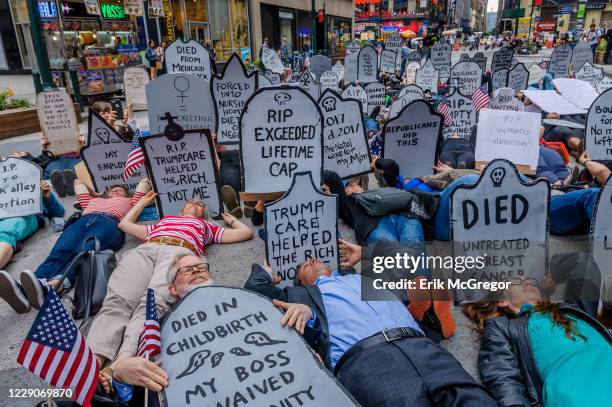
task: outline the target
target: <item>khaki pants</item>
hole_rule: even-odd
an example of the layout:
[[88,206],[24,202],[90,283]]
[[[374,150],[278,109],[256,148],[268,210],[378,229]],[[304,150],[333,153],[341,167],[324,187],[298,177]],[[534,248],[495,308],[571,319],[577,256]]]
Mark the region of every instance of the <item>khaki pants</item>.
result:
[[101,309],[94,319],[87,338],[87,343],[95,354],[113,360],[120,353],[128,351],[136,355],[139,337],[143,329],[146,316],[146,294],[147,288],[153,288],[155,295],[157,312],[160,317],[166,314],[170,307],[176,300],[168,291],[167,273],[174,258],[181,254],[192,254],[190,250],[176,246],[161,245],[154,243],[145,243],[127,252],[121,260],[111,276],[108,285],[108,290]]

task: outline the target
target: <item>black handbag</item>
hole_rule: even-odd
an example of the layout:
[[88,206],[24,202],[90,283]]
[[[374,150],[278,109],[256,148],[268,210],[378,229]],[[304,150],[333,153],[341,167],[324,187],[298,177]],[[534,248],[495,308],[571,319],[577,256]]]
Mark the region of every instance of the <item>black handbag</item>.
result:
[[110,250],[101,251],[98,239],[94,237],[90,237],[83,242],[83,248],[89,240],[94,240],[94,249],[80,252],[71,262],[66,268],[62,274],[56,286],[58,288],[69,272],[73,271],[76,277],[75,278],[73,298],[73,307],[72,314],[74,319],[83,319],[81,326],[83,326],[89,317],[96,314],[101,308],[107,292],[107,287],[108,281],[117,264],[117,260],[114,252]]

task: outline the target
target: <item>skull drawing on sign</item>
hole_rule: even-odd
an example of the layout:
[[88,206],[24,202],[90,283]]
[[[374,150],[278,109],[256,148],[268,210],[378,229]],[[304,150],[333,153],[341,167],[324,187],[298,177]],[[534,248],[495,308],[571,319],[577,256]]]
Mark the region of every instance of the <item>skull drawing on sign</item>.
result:
[[336,109],[336,100],[334,97],[330,96],[322,100],[321,104],[324,108],[327,113]]
[[504,178],[506,174],[506,170],[502,167],[497,167],[499,168],[496,168],[491,172],[490,177],[493,182],[494,187],[500,187]]
[[291,95],[285,92],[280,92],[274,96],[274,100],[279,104],[277,105],[283,105],[287,102],[291,100]]

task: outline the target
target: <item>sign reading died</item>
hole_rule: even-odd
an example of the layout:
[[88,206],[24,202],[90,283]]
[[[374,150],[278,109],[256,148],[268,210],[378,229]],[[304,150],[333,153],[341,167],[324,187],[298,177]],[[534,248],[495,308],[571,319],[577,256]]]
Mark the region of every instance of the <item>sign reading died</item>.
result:
[[0,161],[0,219],[15,217],[19,217],[41,213],[42,211],[42,195],[40,185],[42,171],[39,166],[29,161],[16,158],[10,157]]
[[168,73],[181,73],[195,75],[209,82],[212,78],[212,74],[214,70],[210,55],[207,49],[197,41],[192,39],[186,42],[181,39],[177,39],[168,46],[164,53],[164,59]]

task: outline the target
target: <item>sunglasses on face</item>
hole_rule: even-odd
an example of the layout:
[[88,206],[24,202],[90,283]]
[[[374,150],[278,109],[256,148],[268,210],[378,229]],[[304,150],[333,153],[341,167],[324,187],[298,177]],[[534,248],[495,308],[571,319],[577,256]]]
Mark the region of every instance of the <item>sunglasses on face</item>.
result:
[[188,277],[194,274],[194,273],[205,272],[209,272],[209,263],[199,263],[197,264],[188,266],[184,266],[177,269],[177,272],[174,281],[180,275]]

